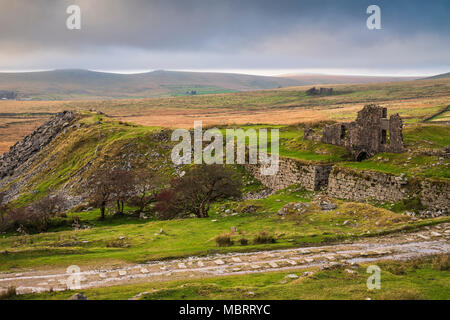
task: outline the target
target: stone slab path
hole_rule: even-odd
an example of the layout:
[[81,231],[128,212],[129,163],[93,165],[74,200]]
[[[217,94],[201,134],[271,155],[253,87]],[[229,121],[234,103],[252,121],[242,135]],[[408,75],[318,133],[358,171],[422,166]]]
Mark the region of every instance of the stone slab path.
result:
[[128,265],[114,268],[78,269],[74,267],[68,271],[59,269],[40,271],[29,271],[21,273],[0,273],[0,291],[4,291],[10,286],[15,286],[18,294],[44,292],[49,290],[60,291],[70,289],[81,289],[157,281],[180,280],[207,277],[278,271],[298,270],[313,267],[328,267],[338,264],[345,264],[364,263],[382,260],[405,260],[429,255],[450,253],[450,222],[430,227],[426,227],[411,233],[403,233],[363,239],[352,243],[345,243],[321,246],[246,253],[233,253],[201,257],[189,257],[184,259],[163,261],[152,261],[144,264]]

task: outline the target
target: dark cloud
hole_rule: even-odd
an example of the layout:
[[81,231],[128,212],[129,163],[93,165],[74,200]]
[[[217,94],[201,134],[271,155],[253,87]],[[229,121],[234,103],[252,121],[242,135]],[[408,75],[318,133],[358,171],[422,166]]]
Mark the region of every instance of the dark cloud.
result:
[[[356,0],[352,1],[272,0],[108,0],[0,0],[0,69],[86,68],[101,69],[153,69],[157,68],[182,69],[230,68],[234,69],[309,68],[350,68],[410,70],[443,69],[450,67],[450,45],[448,40],[450,33],[450,5],[449,1],[376,1]],[[382,30],[370,31],[365,26],[367,5],[377,3],[382,9]],[[66,9],[70,4],[78,4],[82,11],[82,29],[78,31],[67,30],[65,23],[67,18]]]

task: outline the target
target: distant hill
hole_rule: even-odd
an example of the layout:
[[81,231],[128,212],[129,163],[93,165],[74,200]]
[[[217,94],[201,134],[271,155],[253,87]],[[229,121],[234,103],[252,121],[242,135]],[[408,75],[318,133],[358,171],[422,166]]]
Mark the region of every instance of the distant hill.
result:
[[342,75],[313,74],[284,74],[277,77],[295,80],[301,82],[305,85],[336,84],[355,84],[374,83],[415,80],[418,77],[399,77],[377,76],[364,76]]
[[68,99],[105,98],[137,98],[167,96],[174,96],[190,94],[202,94],[267,89],[300,85],[305,83],[293,79],[238,74],[218,73],[158,71],[138,74],[118,74],[74,69],[76,70],[62,70],[20,73],[0,73],[0,90],[7,91],[15,91],[21,99],[61,100]]
[[441,74],[430,77],[425,78],[422,80],[438,79],[446,78],[450,78],[450,72],[442,74]]

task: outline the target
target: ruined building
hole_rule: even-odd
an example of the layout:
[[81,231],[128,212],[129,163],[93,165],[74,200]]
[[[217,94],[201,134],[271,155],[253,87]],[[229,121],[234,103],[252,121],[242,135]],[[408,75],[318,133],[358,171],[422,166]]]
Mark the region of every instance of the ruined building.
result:
[[315,87],[308,89],[306,92],[307,95],[332,95],[333,93],[333,88],[322,88],[317,89]]
[[[320,140],[320,142],[346,147],[357,161],[361,161],[381,152],[400,153],[404,151],[404,147],[402,131],[402,119],[398,114],[392,115],[387,119],[387,109],[376,105],[367,105],[361,110],[358,113],[356,121],[348,123],[339,123],[326,126],[323,130],[323,135]],[[305,130],[304,139],[313,140],[318,140],[317,135],[309,129]]]

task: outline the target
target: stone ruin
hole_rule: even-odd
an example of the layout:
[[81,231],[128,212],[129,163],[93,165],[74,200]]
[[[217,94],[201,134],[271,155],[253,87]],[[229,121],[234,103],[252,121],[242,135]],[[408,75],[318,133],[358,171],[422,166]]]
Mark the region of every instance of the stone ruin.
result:
[[316,141],[346,147],[351,153],[355,160],[361,161],[382,152],[400,153],[405,151],[402,132],[403,123],[401,117],[397,114],[391,116],[387,119],[387,108],[372,104],[366,106],[358,112],[356,121],[348,123],[340,123],[324,126],[322,138],[311,129],[306,129],[304,133],[304,139]]
[[333,88],[326,88],[320,87],[322,88],[317,89],[314,87],[311,88],[306,91],[307,96],[308,95],[332,95],[333,93]]

